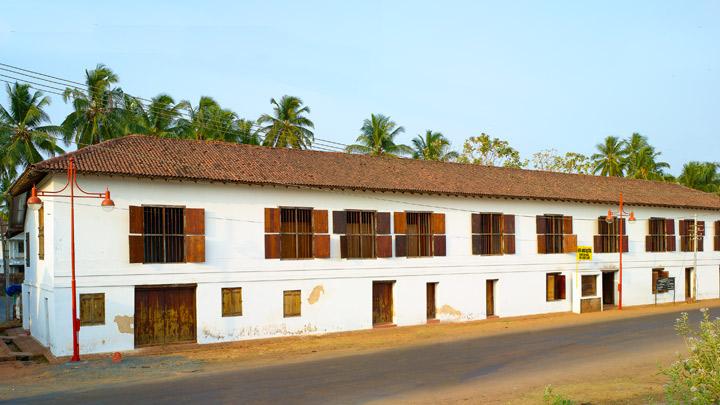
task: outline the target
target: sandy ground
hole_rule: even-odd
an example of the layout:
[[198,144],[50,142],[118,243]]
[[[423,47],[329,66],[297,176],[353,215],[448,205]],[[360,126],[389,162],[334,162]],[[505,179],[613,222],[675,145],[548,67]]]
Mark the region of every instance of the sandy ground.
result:
[[[691,312],[706,306],[720,306],[720,299],[698,303],[626,308],[622,310],[580,315],[566,313],[514,318],[501,318],[465,323],[447,323],[310,336],[291,337],[205,345],[187,345],[144,349],[125,353],[121,364],[112,364],[109,355],[85,356],[82,363],[67,363],[61,358],[54,364],[12,362],[0,363],[0,400],[116,384],[168,380],[196,373],[208,373],[270,365],[283,364],[369,353],[398,348],[442,343],[480,337],[500,336],[510,333],[527,333],[573,325],[582,325],[670,312],[686,311]],[[597,403],[646,403],[661,399],[664,378],[658,374],[660,364],[665,365],[672,361],[684,347],[656,347],[649,345],[640,351],[623,357],[622,361],[594,359],[561,365],[542,374],[514,370],[512,375],[498,375],[489,388],[486,382],[481,387],[469,382],[428,392],[418,391],[408,395],[391,398],[384,402],[403,403],[540,403],[544,387],[550,380],[557,392],[579,401]]]

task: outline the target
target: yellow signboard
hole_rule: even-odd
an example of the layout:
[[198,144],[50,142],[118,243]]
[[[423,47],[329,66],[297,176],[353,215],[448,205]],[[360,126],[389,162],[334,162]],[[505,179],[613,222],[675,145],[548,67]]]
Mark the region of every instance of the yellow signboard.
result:
[[588,261],[592,260],[592,247],[590,246],[577,246],[576,257],[577,261]]

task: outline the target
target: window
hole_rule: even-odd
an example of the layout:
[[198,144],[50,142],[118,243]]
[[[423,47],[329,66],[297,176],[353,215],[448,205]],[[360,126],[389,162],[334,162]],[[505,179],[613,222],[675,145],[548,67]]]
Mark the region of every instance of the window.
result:
[[312,258],[312,209],[302,208],[280,208],[281,223],[280,229],[281,259],[291,259]]
[[515,254],[514,220],[514,215],[507,215],[500,213],[480,213],[471,215],[472,227],[472,253],[476,255],[490,255]]
[[296,317],[301,316],[301,290],[289,290],[283,292],[284,306],[284,317]]
[[538,244],[538,253],[545,254],[570,253],[577,251],[577,236],[573,234],[572,217],[552,214],[541,215],[536,217],[536,224]]
[[24,242],[22,241],[18,241],[17,244],[17,251],[19,254],[23,254],[25,249],[24,248]]
[[[603,216],[598,218],[597,223],[598,234],[594,236],[594,249],[596,253],[615,253],[619,252],[620,242],[622,241],[623,252],[628,252],[628,238],[626,234],[626,222],[624,218],[622,219],[622,223],[618,217],[613,218],[612,222],[608,223],[605,216]],[[622,225],[622,230],[620,229]]]
[[80,321],[82,326],[97,325],[101,325],[105,324],[105,302],[104,293],[94,293],[92,294],[80,294]]
[[546,276],[546,301],[564,300],[566,297],[565,290],[566,292],[566,277],[560,273],[547,273]]
[[432,234],[430,226],[430,220],[431,214],[423,212],[407,212],[406,217],[407,241],[408,257],[413,257],[432,256]]
[[582,297],[591,297],[597,295],[597,275],[581,275],[581,289]]
[[652,285],[651,289],[653,294],[657,294],[658,293],[657,286],[657,280],[660,279],[669,278],[669,272],[664,270],[663,268],[656,268],[652,269]]
[[[25,259],[26,267],[30,267],[30,235],[27,231],[25,234]],[[22,243],[19,245],[22,246]]]
[[394,212],[394,226],[396,235],[395,240],[396,257],[421,257],[442,256],[446,256],[445,217],[445,213],[415,212],[406,212]]
[[129,243],[129,263],[158,263],[205,262],[205,218],[204,209],[177,207],[153,206],[129,206],[129,226],[130,230]]
[[372,258],[376,257],[375,248],[375,212],[365,211],[345,211],[346,221],[346,258]]
[[674,219],[658,218],[649,218],[649,233],[646,237],[646,251],[651,252],[657,252],[676,251],[674,231]]
[[38,260],[44,260],[44,207],[45,206],[41,205],[38,214]]
[[[695,225],[695,220],[693,219],[679,220],[680,240],[680,250],[683,252],[691,252],[695,251],[694,241],[695,233],[694,229]],[[705,225],[704,221],[697,221],[697,251],[703,251],[705,229]]]
[[720,251],[720,221],[715,221],[714,226],[714,250],[716,251]]
[[222,317],[237,316],[242,316],[242,288],[221,288],[222,302]]

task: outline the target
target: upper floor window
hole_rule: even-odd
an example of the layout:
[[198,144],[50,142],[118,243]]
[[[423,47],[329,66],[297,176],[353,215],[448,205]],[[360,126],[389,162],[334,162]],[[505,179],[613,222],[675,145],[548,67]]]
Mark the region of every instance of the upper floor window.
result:
[[694,229],[696,222],[697,222],[697,251],[703,251],[704,243],[705,225],[704,221],[696,221],[692,219],[679,220],[680,248],[681,252],[691,252],[695,251],[695,247],[694,240],[696,235]]
[[265,208],[265,258],[295,259],[318,258],[326,258],[330,256],[330,241],[328,233],[328,212],[324,210],[317,210],[310,208],[283,207],[279,208]]
[[44,253],[45,249],[44,238],[44,207],[45,206],[41,205],[38,211],[38,260],[44,260]]
[[571,253],[577,251],[577,236],[573,234],[573,225],[571,216],[567,216],[551,214],[541,215],[536,217],[536,224],[538,248],[538,253],[544,254],[567,253]]
[[445,225],[445,215],[441,213],[421,212],[395,212],[394,219],[396,238],[396,255],[399,257],[416,257],[445,256],[446,252]]
[[510,215],[499,213],[479,213],[471,215],[472,243],[472,253],[475,255],[490,255],[515,254],[515,224],[514,215]]
[[720,251],[720,221],[715,221],[714,226],[714,250],[716,251]]
[[130,236],[130,263],[162,263],[205,262],[205,240],[204,209],[194,209],[182,207],[152,206],[130,206],[129,210]]
[[675,251],[676,249],[674,223],[674,219],[658,218],[649,218],[649,232],[646,238],[646,251],[651,252],[658,252]]
[[598,218],[597,223],[598,234],[594,236],[594,251],[597,253],[615,253],[619,252],[620,243],[622,242],[623,252],[628,252],[629,250],[628,246],[629,240],[626,234],[626,220],[615,217],[609,224],[604,216]]

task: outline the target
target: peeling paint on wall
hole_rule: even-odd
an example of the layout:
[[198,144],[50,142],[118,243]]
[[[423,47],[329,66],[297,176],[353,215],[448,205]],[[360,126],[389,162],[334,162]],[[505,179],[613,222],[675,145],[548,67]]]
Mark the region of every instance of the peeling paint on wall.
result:
[[443,315],[447,315],[452,317],[459,318],[462,316],[462,313],[458,310],[446,304],[437,309],[437,313]]
[[308,303],[312,305],[313,304],[317,303],[319,300],[321,295],[324,294],[324,289],[323,285],[318,285],[316,286],[315,286],[310,294],[308,299]]
[[114,317],[114,321],[118,326],[118,332],[122,333],[134,334],[133,328],[134,318],[133,316],[121,316],[119,315]]

